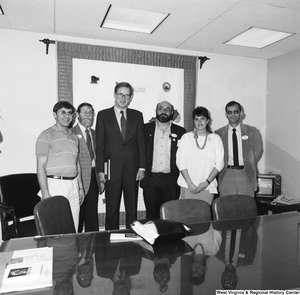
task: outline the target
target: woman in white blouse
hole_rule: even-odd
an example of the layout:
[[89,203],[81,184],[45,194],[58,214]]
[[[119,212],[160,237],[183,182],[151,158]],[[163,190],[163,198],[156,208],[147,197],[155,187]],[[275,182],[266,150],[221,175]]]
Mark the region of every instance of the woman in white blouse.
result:
[[178,183],[181,187],[181,198],[195,198],[204,200],[210,204],[212,203],[214,196],[217,192],[217,182],[216,178],[218,174],[224,167],[224,150],[222,141],[219,135],[212,133],[210,113],[206,108],[201,106],[196,108],[192,114],[194,122],[194,131],[184,134],[179,142],[176,161],[180,174],[178,179]]

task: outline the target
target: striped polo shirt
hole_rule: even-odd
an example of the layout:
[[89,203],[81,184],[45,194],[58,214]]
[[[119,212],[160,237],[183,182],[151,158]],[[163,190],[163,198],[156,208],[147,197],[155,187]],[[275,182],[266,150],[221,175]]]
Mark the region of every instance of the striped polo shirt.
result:
[[77,136],[70,130],[68,130],[68,134],[66,134],[61,131],[54,125],[41,133],[38,138],[36,142],[36,157],[48,157],[46,167],[46,171],[47,175],[52,175],[68,177],[73,177],[78,174],[77,167],[77,159],[79,151],[79,147],[78,140]]

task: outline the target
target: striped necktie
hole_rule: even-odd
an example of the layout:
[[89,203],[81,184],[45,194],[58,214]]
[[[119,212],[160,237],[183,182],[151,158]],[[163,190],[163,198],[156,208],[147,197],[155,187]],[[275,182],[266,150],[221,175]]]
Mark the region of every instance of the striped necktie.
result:
[[120,111],[121,115],[121,129],[123,140],[125,140],[126,132],[126,120],[124,115],[124,111]]
[[85,131],[86,133],[86,140],[87,146],[89,150],[90,155],[92,160],[94,159],[94,157],[92,145],[90,134],[88,129],[87,127]]

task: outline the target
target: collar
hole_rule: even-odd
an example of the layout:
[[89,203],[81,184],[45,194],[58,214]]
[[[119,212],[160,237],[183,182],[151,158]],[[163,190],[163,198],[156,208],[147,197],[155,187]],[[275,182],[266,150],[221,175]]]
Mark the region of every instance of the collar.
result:
[[231,133],[234,128],[238,131],[242,130],[241,129],[241,124],[240,124],[235,127],[230,126],[232,125],[228,125],[230,130],[231,130]]
[[69,135],[72,131],[71,130],[67,128],[66,131],[67,129],[67,133],[65,133],[56,126],[56,125],[55,123],[52,127],[53,130],[57,132],[61,132],[61,133]]
[[87,128],[83,126],[79,121],[78,124],[78,125],[82,133],[85,134],[85,130],[88,129],[90,132],[90,127],[87,127]]
[[[169,130],[170,128],[171,130],[172,122],[173,121],[169,121],[169,126],[165,129],[163,130],[165,131]],[[156,118],[155,123],[155,127],[161,130],[162,130],[159,126],[158,124],[158,120]]]
[[124,116],[127,117],[127,108],[123,109],[125,110],[120,109],[116,106],[114,104],[114,107],[113,107],[116,114],[120,115],[120,111],[123,111],[124,112]]

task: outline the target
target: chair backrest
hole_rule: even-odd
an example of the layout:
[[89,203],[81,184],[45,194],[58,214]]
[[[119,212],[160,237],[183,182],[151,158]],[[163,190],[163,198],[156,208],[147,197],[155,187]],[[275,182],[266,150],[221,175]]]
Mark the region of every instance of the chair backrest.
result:
[[[2,176],[0,178],[0,215],[2,235],[2,240],[8,240],[14,237],[24,237],[36,235],[36,228],[33,220],[26,219],[22,221],[19,219],[26,217],[33,217],[33,207],[40,201],[40,197],[37,195],[40,189],[36,173],[23,173],[21,174],[14,174]],[[11,207],[14,211],[8,210]],[[12,220],[14,223],[10,224]],[[13,211],[14,215],[11,214]]]
[[72,215],[70,205],[68,199],[62,196],[54,196],[43,200],[36,205],[34,209],[34,214],[35,222],[38,234],[43,236],[48,235],[74,233],[76,232]]
[[169,201],[163,204],[160,209],[160,219],[171,220],[176,221],[184,223],[192,223],[208,221],[212,220],[211,210],[211,206],[206,202],[202,200],[196,199],[181,199]]
[[255,200],[253,197],[245,195],[230,195],[226,196],[219,197],[214,200],[212,204],[212,208],[213,218],[216,220],[224,220],[241,218],[257,216],[257,205]]
[[[33,209],[36,204],[40,201],[40,197],[37,195],[40,189],[36,173],[26,173],[22,174],[15,174],[3,176],[0,177],[0,203],[7,206],[11,206],[15,208],[15,213],[17,218],[21,218],[31,216],[33,216]],[[5,221],[10,219],[12,217],[10,215],[5,213],[1,213],[1,220]]]

